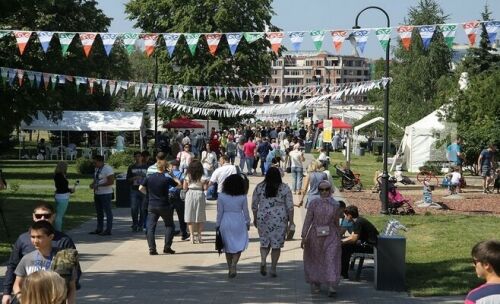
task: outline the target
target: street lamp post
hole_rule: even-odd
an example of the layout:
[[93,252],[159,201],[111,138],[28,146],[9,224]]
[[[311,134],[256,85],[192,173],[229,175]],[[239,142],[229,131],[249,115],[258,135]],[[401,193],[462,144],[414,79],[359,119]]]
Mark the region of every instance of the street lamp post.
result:
[[[383,169],[381,191],[382,191],[381,208],[381,214],[388,214],[388,179],[389,179],[387,158],[388,154],[388,143],[389,145],[388,136],[389,138],[388,129],[388,124],[389,116],[388,118],[389,108],[389,82],[387,82],[386,87],[385,85],[383,115],[384,113],[383,156]],[[358,23],[358,19],[361,14],[365,11],[369,9],[376,9],[380,11],[385,14],[387,21],[387,27],[390,27],[390,19],[386,11],[379,7],[375,6],[369,6],[360,11],[356,16],[354,29],[359,29]],[[390,38],[388,42],[388,47],[386,48],[385,69],[385,77],[389,79],[389,52]]]
[[[157,152],[158,146],[158,103],[157,98],[155,95],[154,99],[155,121],[154,131],[155,141],[154,140],[155,146],[155,153]],[[155,53],[155,74],[154,72],[155,86],[158,82],[158,54],[156,50]]]

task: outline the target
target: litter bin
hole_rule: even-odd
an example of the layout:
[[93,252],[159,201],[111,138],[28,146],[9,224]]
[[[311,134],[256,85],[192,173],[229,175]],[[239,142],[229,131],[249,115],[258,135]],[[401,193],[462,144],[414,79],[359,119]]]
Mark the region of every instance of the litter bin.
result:
[[401,236],[387,236],[383,235],[378,237],[378,241],[377,246],[374,252],[375,264],[375,272],[374,285],[377,290],[406,291],[405,281],[406,267],[405,261],[406,245],[406,239]]
[[356,149],[356,155],[359,156],[364,156],[365,152],[365,148],[361,147],[360,147]]
[[311,141],[306,141],[305,144],[305,153],[311,153],[312,147],[313,142]]
[[125,177],[118,177],[116,180],[116,206],[119,207],[130,207],[130,188],[128,183]]

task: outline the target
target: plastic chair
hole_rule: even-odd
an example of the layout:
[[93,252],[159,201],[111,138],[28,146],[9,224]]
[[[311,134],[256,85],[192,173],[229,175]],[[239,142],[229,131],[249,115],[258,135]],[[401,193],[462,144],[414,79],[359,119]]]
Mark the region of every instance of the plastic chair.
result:
[[64,147],[65,157],[67,159],[72,160],[76,159],[77,155],[77,150],[74,150],[68,147],[66,147],[65,149]]
[[92,150],[89,148],[85,148],[83,149],[82,150],[82,157],[90,159],[92,159]]
[[54,148],[50,148],[50,157],[51,161],[53,158],[51,157],[55,156],[57,161],[59,154],[59,147],[52,147]]

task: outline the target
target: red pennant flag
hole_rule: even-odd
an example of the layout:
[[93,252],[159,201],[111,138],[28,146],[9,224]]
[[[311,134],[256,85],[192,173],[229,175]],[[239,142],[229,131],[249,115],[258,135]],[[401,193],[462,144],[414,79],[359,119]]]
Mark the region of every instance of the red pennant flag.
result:
[[25,48],[31,36],[32,32],[26,31],[14,31],[14,33],[17,43],[20,53],[20,55],[23,55]]
[[24,70],[18,69],[17,71],[17,75],[20,88],[21,87],[23,83],[24,75]]
[[48,88],[48,84],[49,86],[51,76],[52,74],[47,73],[43,73],[43,76],[44,86],[47,91]]
[[207,34],[205,35],[209,49],[210,52],[214,57],[219,43],[222,36],[222,34],[217,33],[213,33],[211,34]]
[[332,31],[331,33],[335,50],[338,52],[336,53],[340,53],[341,48],[345,39],[346,39],[347,35],[347,31]]
[[157,41],[159,35],[157,34],[145,34],[143,36],[145,47],[145,51],[147,55],[147,56],[151,56],[153,53],[156,45],[156,41]]
[[479,22],[477,21],[473,21],[465,23],[464,22],[463,27],[465,32],[469,40],[471,46],[473,46],[475,44]]
[[79,34],[84,51],[84,52],[87,58],[89,56],[92,46],[97,35],[96,33],[81,33]]
[[267,34],[266,32],[267,40],[269,40],[270,41],[272,49],[277,55],[281,44],[281,42],[284,36],[284,33],[282,32],[268,32]]
[[402,41],[403,47],[407,50],[409,50],[411,42],[412,33],[413,29],[413,26],[401,26],[397,28],[397,32],[398,32]]

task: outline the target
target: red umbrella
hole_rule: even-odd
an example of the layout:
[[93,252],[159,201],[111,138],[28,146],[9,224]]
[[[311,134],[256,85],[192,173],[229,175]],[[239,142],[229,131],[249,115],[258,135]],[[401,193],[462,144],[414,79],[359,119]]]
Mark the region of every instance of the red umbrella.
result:
[[[339,119],[335,118],[333,119],[332,120],[332,128],[335,129],[352,129],[352,126],[345,122]],[[323,122],[321,122],[318,124],[318,128],[323,128]]]
[[166,128],[184,128],[188,129],[201,128],[206,128],[203,125],[189,118],[185,117],[181,117],[181,118],[174,119],[172,120],[168,123],[163,126]]

